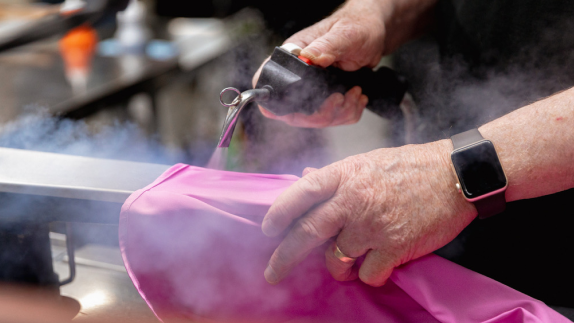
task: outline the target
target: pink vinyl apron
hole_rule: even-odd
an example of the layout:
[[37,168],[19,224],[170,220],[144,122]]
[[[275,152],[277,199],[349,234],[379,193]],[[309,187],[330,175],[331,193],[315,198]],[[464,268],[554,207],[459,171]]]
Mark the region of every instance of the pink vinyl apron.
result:
[[429,255],[397,268],[385,286],[377,288],[366,285],[358,280],[350,282],[336,282],[329,274],[324,263],[324,248],[317,248],[283,281],[274,287],[264,280],[263,272],[271,255],[281,240],[269,238],[262,234],[260,225],[266,212],[277,196],[299,178],[289,175],[269,175],[226,172],[179,164],[172,167],[149,186],[134,193],[127,199],[121,211],[119,234],[124,263],[135,286],[158,318],[164,322],[187,320],[203,322],[421,322],[491,323],[546,322],[558,323],[570,321],[541,302],[486,277],[466,269],[435,255]]

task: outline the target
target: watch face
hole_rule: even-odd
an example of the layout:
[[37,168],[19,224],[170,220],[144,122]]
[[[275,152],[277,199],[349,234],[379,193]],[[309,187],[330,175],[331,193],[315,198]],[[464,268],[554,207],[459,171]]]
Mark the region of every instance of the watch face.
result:
[[470,200],[503,188],[507,185],[507,180],[492,142],[485,140],[477,143],[454,151],[451,155],[452,161],[460,182],[463,193]]

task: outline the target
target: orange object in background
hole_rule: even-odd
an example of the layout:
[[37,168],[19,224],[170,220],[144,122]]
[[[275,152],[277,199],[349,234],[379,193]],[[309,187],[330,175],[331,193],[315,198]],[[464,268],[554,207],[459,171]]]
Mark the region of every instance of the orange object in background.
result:
[[60,50],[67,68],[89,68],[94,51],[98,42],[98,36],[96,31],[89,26],[84,25],[73,29],[66,34],[60,41]]
[[66,71],[66,75],[74,90],[85,90],[88,75],[91,68],[91,63],[98,41],[98,36],[96,31],[91,27],[87,25],[83,25],[69,31],[59,42],[60,51],[65,64]]

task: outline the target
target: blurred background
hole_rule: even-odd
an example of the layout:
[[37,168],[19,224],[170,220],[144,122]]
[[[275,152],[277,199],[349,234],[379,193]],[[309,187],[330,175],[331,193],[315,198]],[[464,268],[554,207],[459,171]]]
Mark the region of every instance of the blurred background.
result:
[[[104,322],[157,321],[133,286],[123,266],[118,244],[117,219],[121,202],[94,203],[77,198],[71,202],[61,196],[44,198],[15,191],[13,180],[9,190],[3,179],[15,176],[10,167],[18,165],[18,172],[34,185],[35,176],[43,176],[57,169],[51,177],[69,176],[68,159],[55,163],[48,153],[136,162],[140,165],[185,163],[200,166],[205,165],[213,152],[227,111],[219,102],[219,91],[230,86],[243,90],[251,89],[251,78],[263,60],[289,36],[330,14],[342,1],[312,1],[294,0],[287,2],[256,0],[138,0],[122,1],[86,0],[48,1],[2,0],[0,4],[0,184],[0,322],[87,321]],[[300,174],[305,166],[320,167],[354,154],[404,143],[404,138],[393,138],[390,122],[366,111],[359,124],[321,130],[292,128],[262,117],[256,106],[250,106],[243,111],[231,145],[227,163],[227,169],[246,172]],[[111,169],[103,167],[88,168],[82,158],[69,160],[83,164],[91,176],[110,177]],[[11,149],[25,150],[17,159]],[[162,172],[147,174],[152,180]]]

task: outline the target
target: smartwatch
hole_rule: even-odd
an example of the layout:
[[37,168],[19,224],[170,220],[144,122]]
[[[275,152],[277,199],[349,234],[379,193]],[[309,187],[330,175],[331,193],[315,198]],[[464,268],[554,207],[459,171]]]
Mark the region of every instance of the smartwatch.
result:
[[453,169],[458,179],[456,186],[459,192],[461,192],[466,200],[473,203],[477,209],[479,218],[484,219],[504,211],[506,207],[505,191],[508,185],[508,180],[499,159],[495,148],[492,142],[483,138],[478,129],[474,129],[452,136],[451,138],[454,148],[451,154],[451,158]]

